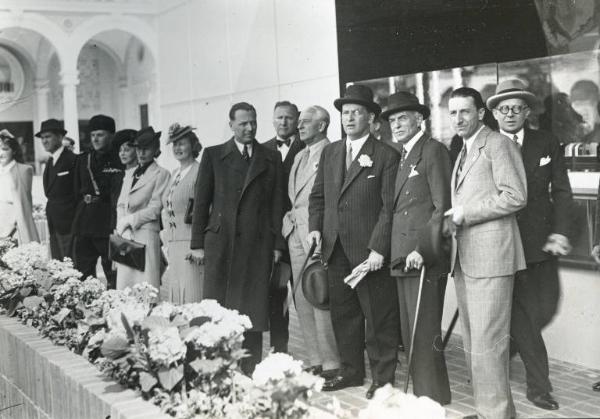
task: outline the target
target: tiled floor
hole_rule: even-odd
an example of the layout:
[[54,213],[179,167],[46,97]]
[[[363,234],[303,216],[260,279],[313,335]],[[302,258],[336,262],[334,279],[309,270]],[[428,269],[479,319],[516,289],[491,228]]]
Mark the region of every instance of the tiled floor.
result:
[[[553,394],[560,405],[559,411],[549,411],[540,409],[532,405],[525,397],[525,376],[523,364],[518,357],[511,362],[511,386],[518,418],[600,418],[600,393],[596,393],[591,390],[591,384],[600,380],[600,371],[588,369],[556,360],[550,360],[551,378],[554,388]],[[464,357],[460,347],[460,338],[452,338],[448,346],[446,357],[452,392],[452,403],[446,407],[447,418],[459,418],[474,413],[471,387],[468,381]],[[366,382],[364,386],[346,389],[331,393],[320,393],[313,397],[314,405],[327,409],[334,395],[345,409],[356,413],[368,403],[364,395],[370,383]],[[294,357],[302,360],[306,358],[302,337],[296,315],[291,307],[290,334],[289,350]],[[406,355],[402,352],[399,357],[400,364],[396,374],[396,384],[402,387],[405,379]],[[265,333],[265,348],[268,348],[268,333]]]

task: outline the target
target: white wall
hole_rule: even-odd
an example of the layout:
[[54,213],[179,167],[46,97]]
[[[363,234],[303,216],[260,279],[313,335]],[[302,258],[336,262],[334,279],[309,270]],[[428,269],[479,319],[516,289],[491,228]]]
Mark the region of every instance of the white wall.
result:
[[[233,103],[240,101],[250,102],[256,107],[258,115],[258,139],[262,142],[274,136],[271,119],[273,106],[277,100],[290,100],[302,108],[315,104],[323,105],[332,115],[330,139],[340,139],[339,116],[332,103],[339,95],[336,30],[334,0],[304,0],[300,2],[292,0],[189,0],[162,14],[158,19],[159,56],[157,61],[159,68],[159,83],[162,131],[166,131],[169,125],[175,121],[196,126],[198,135],[204,147],[221,143],[231,136],[228,124],[228,110]],[[173,162],[169,152],[163,154],[163,164],[171,166]]]

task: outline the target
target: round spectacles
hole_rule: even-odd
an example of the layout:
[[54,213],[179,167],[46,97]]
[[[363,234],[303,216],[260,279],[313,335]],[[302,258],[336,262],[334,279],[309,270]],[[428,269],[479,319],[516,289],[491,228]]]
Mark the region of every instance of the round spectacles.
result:
[[517,105],[509,106],[505,105],[496,108],[501,114],[506,115],[510,112],[511,110],[513,114],[517,115],[521,113],[524,110],[528,108],[528,106]]

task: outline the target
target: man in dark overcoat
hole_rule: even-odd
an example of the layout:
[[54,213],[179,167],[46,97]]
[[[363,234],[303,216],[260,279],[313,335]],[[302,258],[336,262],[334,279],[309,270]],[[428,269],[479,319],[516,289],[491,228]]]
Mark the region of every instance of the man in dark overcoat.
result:
[[[309,200],[309,242],[322,240],[322,257],[328,265],[329,299],[333,326],[341,362],[340,374],[325,382],[323,389],[328,392],[362,384],[365,376],[364,353],[365,343],[371,366],[373,381],[366,395],[370,399],[377,388],[393,381],[396,368],[399,324],[398,303],[395,283],[384,263],[389,262],[394,182],[400,154],[370,135],[370,125],[381,109],[373,100],[373,92],[365,85],[350,85],[344,96],[333,103],[341,113],[342,124],[347,138],[324,147]],[[343,281],[363,261],[368,272],[354,290]]]
[[394,141],[400,145],[401,160],[396,176],[391,244],[391,273],[397,280],[401,328],[404,343],[410,345],[419,293],[420,270],[424,264],[426,271],[423,283],[410,372],[413,380],[413,391],[415,395],[429,397],[441,404],[449,404],[451,398],[448,375],[441,340],[441,324],[449,261],[449,257],[427,253],[425,239],[431,234],[437,234],[440,241],[443,215],[451,204],[450,180],[451,172],[449,153],[444,145],[421,130],[422,121],[430,115],[429,107],[419,103],[416,96],[408,92],[401,91],[390,96],[387,110],[380,116],[389,122]]
[[[297,132],[299,112],[296,105],[288,101],[281,101],[276,103],[274,107],[273,124],[276,132],[276,136],[265,142],[264,146],[280,154],[283,168],[281,173],[284,190],[283,209],[284,214],[291,209],[291,202],[286,192],[291,170],[295,157],[306,146],[300,139]],[[287,352],[289,337],[289,312],[283,308],[287,298],[287,288],[277,288],[272,280],[269,296],[270,344],[276,352]],[[285,239],[286,248],[283,253],[282,263],[290,264],[290,258]]]
[[124,168],[112,143],[115,127],[113,118],[103,115],[94,115],[89,122],[89,129],[92,149],[77,156],[74,181],[77,204],[73,224],[74,246],[74,260],[75,268],[82,272],[85,279],[88,275],[96,276],[96,267],[99,256],[100,257],[108,288],[116,288],[116,274],[112,269],[112,261],[108,258],[109,237],[116,225],[116,205],[124,174]]
[[517,272],[514,283],[511,326],[511,353],[518,352],[525,365],[527,388],[527,398],[538,407],[550,410],[559,409],[559,404],[551,395],[552,387],[549,377],[548,355],[542,335],[542,329],[549,324],[556,312],[559,298],[558,256],[567,254],[570,249],[569,241],[571,213],[573,206],[571,188],[559,140],[551,133],[527,128],[525,124],[531,108],[537,99],[533,94],[526,90],[524,83],[517,79],[508,79],[499,84],[495,94],[487,100],[487,107],[491,110],[499,124],[500,132],[520,146],[526,174],[528,198],[526,207],[516,214],[522,240],[527,266],[525,270]]
[[268,302],[269,280],[273,264],[279,262],[284,247],[281,232],[283,209],[282,163],[279,154],[256,142],[256,111],[252,105],[242,102],[232,106],[229,114],[230,126],[234,134],[230,140],[220,145],[209,147],[204,151],[196,184],[191,244],[192,259],[205,264],[204,289],[204,298],[214,299],[224,306],[249,316],[252,323],[252,329],[245,333],[244,346],[251,354],[241,363],[244,373],[251,374],[262,355],[262,332],[268,330]]
[[50,119],[42,122],[40,131],[34,135],[40,138],[44,148],[50,155],[43,173],[43,182],[44,192],[47,198],[46,214],[50,238],[50,245],[51,257],[62,261],[64,257],[72,258],[72,244],[73,240],[71,232],[75,208],[75,193],[73,184],[74,180],[76,156],[69,148],[63,146],[63,139],[66,133],[61,122],[55,119]]

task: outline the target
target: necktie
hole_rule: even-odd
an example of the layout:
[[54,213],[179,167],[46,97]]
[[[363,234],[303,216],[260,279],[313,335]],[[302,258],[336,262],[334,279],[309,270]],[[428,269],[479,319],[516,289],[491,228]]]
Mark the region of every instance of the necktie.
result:
[[351,165],[353,160],[352,155],[352,145],[350,140],[347,141],[346,159],[345,164],[346,162],[346,171],[348,171]]
[[405,161],[407,155],[407,151],[405,147],[403,146],[401,146],[402,148],[400,162],[400,167],[402,167]]
[[289,137],[286,139],[277,139],[277,145],[278,147],[282,147],[284,144],[288,147],[289,147],[291,142],[291,138]]
[[456,184],[458,183],[458,178],[459,178],[466,159],[467,152],[466,145],[463,145],[459,158],[459,164],[456,173],[455,185]]
[[53,158],[54,157],[50,156],[47,161],[47,164],[48,168],[52,168],[53,166]]
[[516,133],[513,137],[513,140],[519,147],[520,145],[518,141],[518,136]]
[[250,156],[248,151],[248,147],[245,143],[243,147],[242,158],[247,162],[248,162],[250,158]]

